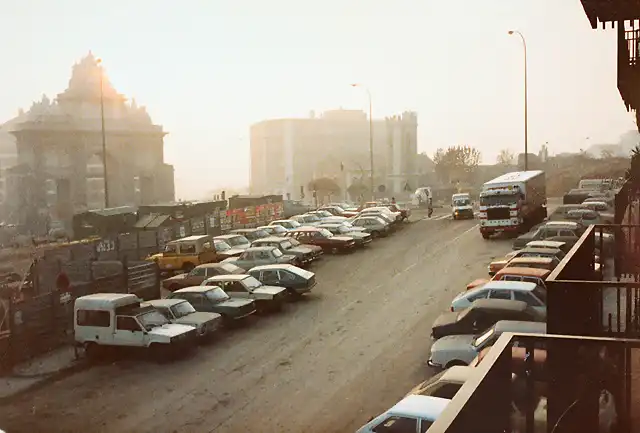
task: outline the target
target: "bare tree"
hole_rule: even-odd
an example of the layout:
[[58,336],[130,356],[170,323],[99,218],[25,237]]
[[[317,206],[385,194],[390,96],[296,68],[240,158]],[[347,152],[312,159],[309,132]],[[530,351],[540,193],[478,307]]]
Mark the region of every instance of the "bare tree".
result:
[[498,155],[497,158],[497,163],[500,165],[506,166],[510,166],[515,165],[516,161],[516,159],[515,155],[511,150],[507,149],[502,149]]
[[433,160],[435,164],[435,168],[436,174],[442,182],[450,183],[454,181],[468,180],[471,176],[479,164],[481,158],[481,154],[476,148],[466,145],[459,145],[457,146],[452,146],[446,149],[440,148],[436,151]]

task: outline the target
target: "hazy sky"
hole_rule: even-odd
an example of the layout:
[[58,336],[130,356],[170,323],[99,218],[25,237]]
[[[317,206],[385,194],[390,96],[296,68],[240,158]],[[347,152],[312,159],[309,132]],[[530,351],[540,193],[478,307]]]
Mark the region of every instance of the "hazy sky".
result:
[[432,154],[436,148],[456,144],[472,144],[482,151],[485,162],[493,162],[502,147],[518,152],[523,144],[523,50],[519,38],[507,34],[508,29],[520,29],[527,37],[529,62],[529,149],[535,152],[548,140],[551,152],[576,150],[594,143],[615,142],[620,134],[636,127],[626,112],[616,87],[615,31],[592,30],[578,0],[287,0],[112,0],[108,1],[66,0],[5,0],[0,13],[1,66],[0,122],[7,120],[44,93],[53,96],[66,88],[72,65],[90,50],[103,59],[109,77],[119,91],[147,106],[151,117],[169,132],[165,142],[167,161],[175,165],[177,191],[179,197],[190,197],[218,187],[248,184],[249,160],[249,124],[266,118],[306,116],[309,112],[335,108],[366,108],[367,100],[362,90],[348,86],[352,82],[367,83],[373,95],[374,117],[384,116],[407,110],[417,110],[419,118],[419,149]]

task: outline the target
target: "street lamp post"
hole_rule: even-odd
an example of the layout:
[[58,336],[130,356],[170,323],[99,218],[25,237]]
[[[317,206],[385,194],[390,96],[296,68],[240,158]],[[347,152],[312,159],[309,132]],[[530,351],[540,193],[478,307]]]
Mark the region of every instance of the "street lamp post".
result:
[[104,97],[103,86],[104,76],[101,59],[97,59],[95,63],[99,66],[100,74],[100,105],[101,125],[102,147],[103,170],[104,188],[104,204],[105,208],[109,208],[109,193],[108,189],[107,168],[106,136],[105,126],[104,105]]
[[366,91],[368,96],[369,104],[369,142],[370,164],[370,185],[372,201],[375,201],[374,180],[374,167],[373,144],[373,129],[372,106],[372,99],[370,91],[368,88],[356,83],[357,84],[352,84],[352,87],[363,87]]
[[525,146],[524,155],[524,171],[528,170],[528,113],[527,80],[527,49],[526,42],[525,38],[521,32],[516,30],[512,30],[508,32],[510,36],[511,35],[515,34],[519,35],[521,39],[523,44],[524,54],[524,148]]

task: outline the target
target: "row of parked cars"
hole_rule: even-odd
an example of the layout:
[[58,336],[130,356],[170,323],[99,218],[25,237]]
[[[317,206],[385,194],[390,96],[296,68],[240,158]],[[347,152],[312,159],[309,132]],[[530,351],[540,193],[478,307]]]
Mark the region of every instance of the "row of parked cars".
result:
[[[413,389],[399,402],[387,411],[370,420],[358,433],[385,431],[426,432],[469,377],[501,334],[506,332],[546,334],[547,292],[545,280],[577,241],[589,224],[605,224],[614,221],[610,204],[601,197],[592,197],[579,204],[560,205],[544,222],[515,240],[512,252],[488,265],[488,276],[471,282],[451,302],[450,311],[442,314],[433,323],[431,333],[432,342],[428,365],[440,372]],[[525,407],[518,402],[526,402],[524,379],[527,373],[525,365],[526,353],[525,348],[513,347],[514,392],[511,423],[512,431],[526,431]],[[602,390],[600,402],[600,432],[613,432],[617,416],[613,395],[608,390]],[[535,431],[546,428],[546,397],[539,397],[534,415]],[[535,349],[534,362],[538,377],[544,378],[545,350]],[[601,238],[602,249],[613,249],[613,234],[604,232],[595,234]],[[605,265],[597,250],[595,259],[596,269],[601,276]]]
[[143,302],[132,294],[99,293],[78,298],[74,305],[76,343],[92,356],[108,347],[120,346],[146,348],[162,359],[168,354],[179,354],[198,341],[207,341],[223,327],[232,326],[243,319],[256,313],[270,313],[280,311],[287,301],[296,299],[312,290],[316,283],[315,273],[307,269],[312,263],[322,258],[325,253],[349,252],[369,245],[374,237],[390,235],[404,221],[408,220],[411,211],[390,203],[385,204],[372,202],[358,208],[350,208],[343,204],[335,204],[284,220],[273,221],[268,226],[235,230],[228,234],[213,237],[205,236],[191,236],[168,243],[163,252],[147,258],[157,262],[163,272],[174,274],[163,280],[164,298]]

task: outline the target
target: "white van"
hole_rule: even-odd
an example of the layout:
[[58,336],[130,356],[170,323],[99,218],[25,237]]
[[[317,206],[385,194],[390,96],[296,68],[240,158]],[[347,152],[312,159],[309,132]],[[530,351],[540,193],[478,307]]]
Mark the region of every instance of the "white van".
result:
[[469,193],[458,193],[452,195],[451,204],[452,213],[452,217],[454,220],[463,219],[474,219],[474,211],[472,202],[471,197]]
[[133,294],[105,293],[98,293],[76,298],[74,305],[74,320],[75,342],[77,346],[83,346],[88,357],[95,357],[100,350],[100,346],[139,348],[146,348],[151,350],[159,356],[164,356],[170,353],[178,353],[195,345],[196,339],[196,331],[194,327],[180,324],[173,324],[162,314],[151,306],[143,307],[139,298]]

